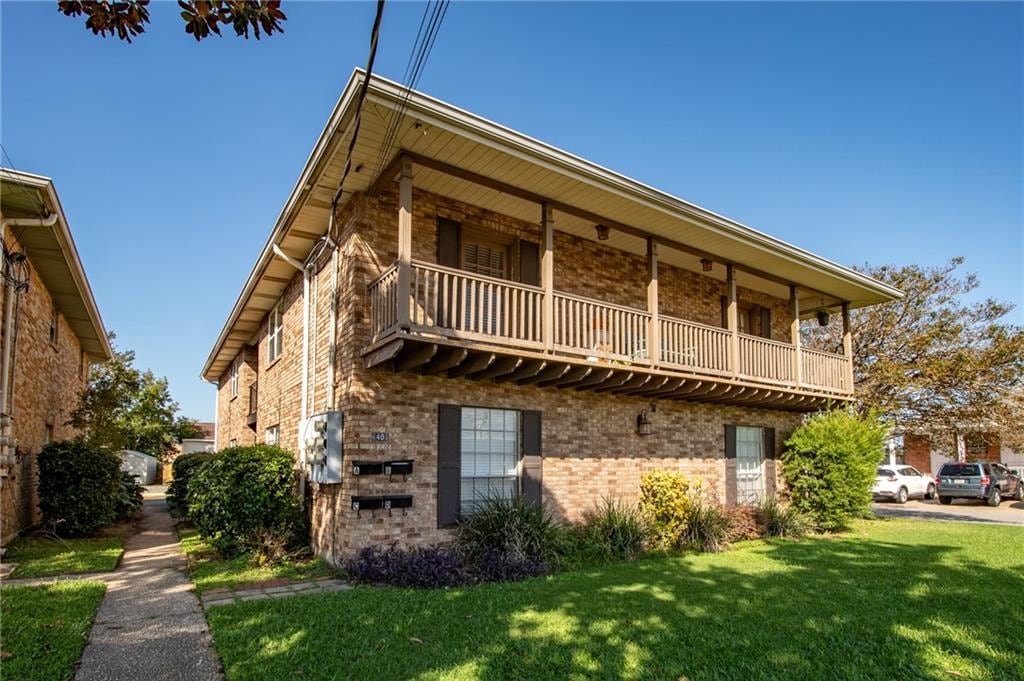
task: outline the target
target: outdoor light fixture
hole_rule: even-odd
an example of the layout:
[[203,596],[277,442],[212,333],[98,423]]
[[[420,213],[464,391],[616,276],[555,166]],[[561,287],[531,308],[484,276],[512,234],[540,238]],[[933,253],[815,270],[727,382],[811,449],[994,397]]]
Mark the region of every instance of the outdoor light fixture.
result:
[[642,409],[638,415],[636,420],[637,422],[637,433],[640,435],[649,435],[652,431],[651,423],[648,417],[648,409]]
[[609,239],[610,232],[610,228],[607,226],[602,224],[598,224],[595,226],[597,233],[598,239],[603,241]]
[[712,271],[713,265],[712,261],[706,258],[702,258],[700,261],[703,272],[708,272]]
[[828,311],[824,309],[821,309],[816,312],[816,316],[820,327],[828,326],[830,320],[830,316]]

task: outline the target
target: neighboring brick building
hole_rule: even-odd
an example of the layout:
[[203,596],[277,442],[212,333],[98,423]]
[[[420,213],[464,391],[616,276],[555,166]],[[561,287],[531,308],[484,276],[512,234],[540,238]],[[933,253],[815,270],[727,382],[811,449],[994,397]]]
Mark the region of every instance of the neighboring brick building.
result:
[[[46,442],[74,437],[75,433],[66,423],[85,384],[90,364],[111,358],[111,347],[52,181],[44,177],[0,168],[0,211],[3,221],[3,269],[5,276],[0,289],[0,430],[4,436],[0,446],[0,541],[4,542],[40,520],[35,496],[36,456]],[[9,378],[3,378],[6,365]]]
[[903,436],[903,462],[923,472],[936,473],[944,462],[955,460],[1001,462],[1010,465],[1019,466],[1024,465],[1024,453],[1017,452],[1004,445],[1000,433],[994,430],[966,430],[960,434],[951,432],[939,435],[928,435],[916,433],[908,433]]
[[[344,468],[340,485],[309,482],[315,550],[333,561],[371,542],[431,543],[446,539],[448,526],[484,494],[519,494],[542,501],[561,517],[574,521],[603,497],[636,498],[641,472],[656,468],[682,469],[730,502],[770,495],[777,487],[775,456],[804,413],[853,397],[848,309],[899,297],[898,290],[419,93],[409,96],[393,148],[379,149],[388,121],[404,99],[401,86],[374,77],[345,191],[332,210],[363,73],[356,71],[331,117],[203,369],[203,377],[218,384],[217,447],[268,440],[298,451],[305,440],[304,417],[335,410],[344,415]],[[799,322],[827,309],[845,329],[843,348],[800,348]],[[411,460],[409,475],[355,475],[352,463]],[[388,496],[395,505],[410,495],[411,509],[368,512],[366,506]]]

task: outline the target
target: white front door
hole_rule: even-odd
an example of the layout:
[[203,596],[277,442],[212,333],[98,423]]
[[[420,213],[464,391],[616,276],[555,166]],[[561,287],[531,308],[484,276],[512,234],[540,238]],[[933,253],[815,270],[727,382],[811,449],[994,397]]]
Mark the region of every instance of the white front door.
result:
[[736,427],[736,453],[737,503],[757,503],[763,500],[765,493],[764,466],[764,436],[762,428],[752,427]]

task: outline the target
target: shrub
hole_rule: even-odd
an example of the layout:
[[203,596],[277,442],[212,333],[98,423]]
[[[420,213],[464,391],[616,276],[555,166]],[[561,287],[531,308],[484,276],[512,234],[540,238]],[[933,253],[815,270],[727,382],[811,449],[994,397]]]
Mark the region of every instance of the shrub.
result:
[[870,508],[872,486],[878,462],[882,460],[887,429],[874,415],[860,416],[844,409],[813,415],[787,439],[782,461],[783,474],[790,490],[793,506],[806,514],[821,528],[829,531],[843,528],[849,518],[862,514]]
[[587,561],[632,560],[643,553],[649,536],[647,524],[637,507],[625,504],[619,500],[605,498],[598,506],[584,514],[583,522],[572,531],[577,537],[577,543],[574,548],[577,554],[576,558]]
[[561,540],[559,527],[547,509],[542,505],[526,501],[520,498],[510,499],[493,498],[484,501],[480,508],[460,520],[455,532],[454,549],[468,569],[481,581],[509,581],[546,573],[557,559],[557,553]]
[[38,483],[39,505],[45,522],[55,533],[66,536],[78,536],[91,534],[117,518],[116,503],[121,486],[121,459],[115,454],[90,448],[83,440],[48,443],[38,456]]
[[440,547],[401,549],[393,545],[386,548],[375,546],[364,547],[355,557],[345,561],[344,568],[349,578],[356,582],[371,584],[421,588],[434,588],[458,586],[467,582],[468,577],[459,558],[450,550]]
[[694,501],[690,510],[687,524],[682,536],[681,544],[685,547],[707,552],[718,552],[724,550],[730,543],[731,520],[728,511],[715,500],[697,497]]
[[756,539],[763,535],[758,519],[758,507],[745,504],[741,505],[727,506],[724,509],[729,519],[729,542]]
[[653,470],[642,474],[638,508],[648,527],[652,546],[659,549],[671,549],[677,547],[687,524],[692,505],[691,491],[696,488],[682,473],[660,470]]
[[136,476],[125,471],[121,471],[120,485],[117,490],[117,495],[114,501],[114,511],[117,519],[125,521],[135,518],[142,508],[144,488],[138,481]]
[[189,516],[202,536],[222,555],[231,556],[256,549],[265,544],[268,532],[278,536],[289,547],[302,545],[304,537],[303,519],[294,489],[294,459],[292,454],[276,446],[254,445],[226,449],[194,468],[187,483],[187,502]]
[[757,520],[765,536],[778,537],[800,538],[808,534],[811,529],[811,522],[796,507],[782,502],[775,498],[770,498],[763,501],[757,508]]
[[208,452],[194,452],[178,456],[172,463],[172,480],[167,490],[166,496],[169,509],[173,514],[184,517],[188,515],[188,505],[187,500],[189,480],[196,470],[204,463],[216,457],[218,453]]

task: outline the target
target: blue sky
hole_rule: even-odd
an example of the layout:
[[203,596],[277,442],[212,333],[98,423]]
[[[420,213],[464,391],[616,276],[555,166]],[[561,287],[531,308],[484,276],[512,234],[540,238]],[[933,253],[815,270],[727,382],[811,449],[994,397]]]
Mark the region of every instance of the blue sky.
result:
[[[508,4],[458,3],[451,5],[419,89],[843,263],[880,262],[938,264],[958,254],[981,276],[983,294],[1022,304],[1024,197],[1024,5],[1012,3]],[[202,364],[351,69],[365,63],[373,4],[284,1],[286,33],[258,41],[226,37],[197,43],[184,33],[173,2],[154,4],[151,27],[131,45],[96,37],[56,11],[55,2],[2,3],[2,98],[0,139],[17,167],[54,177],[106,323],[138,357],[137,363],[169,378],[173,394],[189,417],[213,419],[214,389],[197,378]],[[386,8],[376,70],[387,77],[402,78],[423,5],[396,2]],[[1022,323],[1020,308],[1008,320]]]

